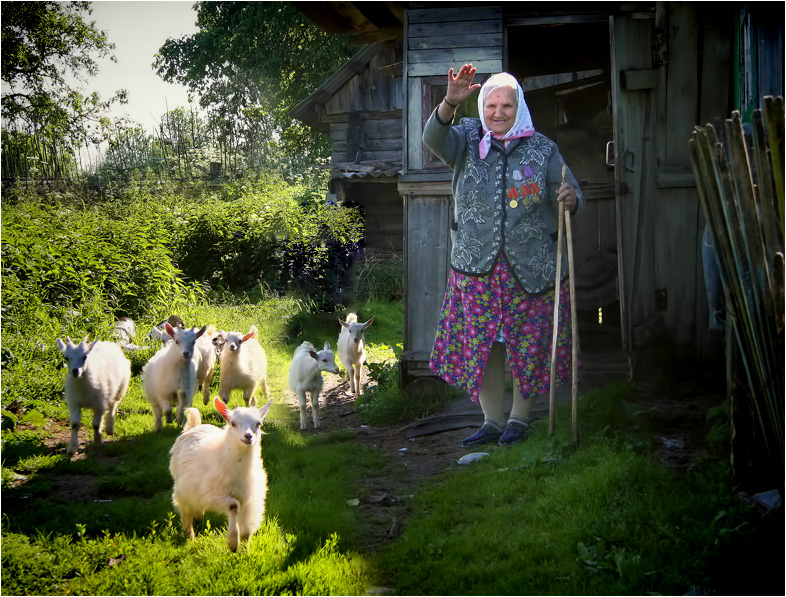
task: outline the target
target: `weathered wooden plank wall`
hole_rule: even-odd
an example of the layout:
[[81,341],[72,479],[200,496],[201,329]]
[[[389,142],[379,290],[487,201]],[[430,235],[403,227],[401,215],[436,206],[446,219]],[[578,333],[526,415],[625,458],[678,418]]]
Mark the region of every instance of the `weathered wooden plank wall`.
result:
[[449,272],[450,240],[448,223],[452,217],[452,202],[450,196],[437,195],[422,185],[407,188],[398,188],[405,197],[404,215],[406,237],[405,250],[405,324],[404,347],[406,354],[403,360],[407,363],[427,362],[432,348]]
[[[699,294],[704,292],[704,286],[697,287],[696,271],[701,269],[700,232],[700,208],[691,169],[687,142],[698,119],[697,113],[699,92],[698,33],[699,28],[695,5],[691,3],[671,2],[666,5],[668,24],[668,63],[657,65],[659,82],[657,94],[658,101],[657,152],[658,176],[658,195],[655,227],[657,233],[654,237],[656,288],[659,298],[656,308],[661,313],[675,343],[682,346],[691,344],[696,334],[696,301]],[[674,180],[674,173],[684,173],[678,182]],[[669,172],[671,179],[663,176]]]
[[633,323],[640,325],[651,321],[655,313],[655,266],[653,248],[655,240],[656,199],[654,138],[656,119],[654,89],[656,82],[652,68],[652,41],[653,25],[651,20],[634,18],[628,15],[612,16],[611,35],[613,112],[615,132],[615,168],[619,248],[618,257],[619,274],[622,281],[620,298],[622,314],[623,348],[630,349],[633,345],[646,341],[650,328],[639,327],[633,339]]
[[405,297],[404,365],[407,370],[421,369],[428,360],[433,343],[449,270],[450,245],[449,226],[452,216],[452,203],[449,170],[432,170],[425,162],[422,135],[424,116],[434,109],[426,90],[429,84],[446,84],[448,70],[472,62],[482,75],[501,71],[503,64],[503,32],[502,9],[500,5],[456,7],[443,5],[429,8],[410,8],[407,12],[404,70],[406,79],[406,127],[405,174],[398,186],[404,200],[405,223],[404,262],[406,274]]
[[[404,98],[402,76],[388,76],[382,68],[403,61],[403,45],[400,39],[388,43],[385,48],[371,58],[367,64],[326,102],[322,122],[329,123],[333,147],[332,161],[334,165],[342,162],[383,161],[402,163],[403,127],[402,123]],[[351,127],[353,131],[351,138],[352,151],[348,151],[348,131]]]
[[434,106],[424,106],[423,79],[427,77],[440,77],[446,79],[449,68],[456,68],[465,63],[473,63],[479,74],[488,74],[501,71],[503,64],[503,26],[501,5],[489,5],[484,7],[469,7],[465,8],[447,7],[407,10],[407,17],[405,70],[407,78],[407,152],[405,171],[419,171],[425,167],[422,142],[423,114],[432,110]]
[[398,76],[392,77],[385,74],[384,67],[398,63],[403,60],[403,46],[401,40],[395,40],[388,43],[385,48],[372,57],[365,68],[359,72],[330,99],[325,105],[325,121],[331,121],[331,116],[342,116],[347,113],[356,111],[369,112],[388,112],[403,109],[402,77]]
[[[402,125],[402,112],[398,111],[394,113],[363,113],[361,146],[362,148],[361,160],[402,161],[403,136]],[[347,156],[347,142],[348,120],[331,122],[330,134],[333,141],[333,151],[332,158],[334,163],[353,161],[357,158]]]

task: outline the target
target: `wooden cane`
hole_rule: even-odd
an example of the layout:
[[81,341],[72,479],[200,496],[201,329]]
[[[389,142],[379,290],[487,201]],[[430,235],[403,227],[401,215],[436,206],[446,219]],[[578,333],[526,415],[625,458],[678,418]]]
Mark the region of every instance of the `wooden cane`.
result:
[[[573,441],[577,447],[579,438],[578,433],[578,352],[579,345],[578,328],[576,312],[575,287],[574,266],[570,210],[565,209],[565,223],[567,246],[570,298],[572,338],[572,383],[571,406]],[[566,167],[563,165],[563,182],[565,182],[565,173]]]
[[[556,263],[556,272],[554,302],[553,336],[552,347],[550,375],[549,408],[549,434],[553,436],[555,432],[555,420],[556,358],[559,321],[560,296],[562,253],[564,221],[565,219],[564,210],[560,204],[558,207],[558,241]],[[566,167],[563,165],[563,181],[566,174]]]

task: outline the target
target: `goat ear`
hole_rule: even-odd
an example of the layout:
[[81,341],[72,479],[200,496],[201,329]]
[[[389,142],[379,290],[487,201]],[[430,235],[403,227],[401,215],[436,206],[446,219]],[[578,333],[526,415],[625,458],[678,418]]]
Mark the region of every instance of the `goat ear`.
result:
[[174,339],[175,335],[174,330],[170,323],[168,322],[167,322],[165,327],[168,334]]
[[330,350],[330,344],[327,340],[324,345],[323,350]]
[[363,325],[364,329],[370,326],[373,322],[374,318],[373,317],[365,323]]
[[99,341],[99,340],[97,337],[87,348],[86,353],[89,354],[93,349]]
[[70,347],[75,345],[70,337],[70,336],[65,337],[67,338],[68,346]]
[[66,348],[67,348],[66,345],[61,338],[57,338],[57,344],[61,352],[65,352]]
[[254,336],[254,332],[250,332],[244,336],[241,341],[241,343],[246,341],[250,339]]
[[349,324],[347,322],[343,321],[340,319],[338,319],[338,320],[342,327],[347,328],[349,328]]
[[228,408],[219,397],[214,397],[214,405],[216,409],[226,421],[229,421],[231,417],[230,412]]
[[312,350],[308,352],[312,358],[316,360],[319,360],[319,356],[317,352]]
[[263,421],[266,417],[271,407],[273,402],[273,398],[270,398],[268,402],[263,406],[260,409],[260,416]]
[[204,334],[207,328],[207,326],[204,326],[197,332],[196,337],[197,338],[198,338]]

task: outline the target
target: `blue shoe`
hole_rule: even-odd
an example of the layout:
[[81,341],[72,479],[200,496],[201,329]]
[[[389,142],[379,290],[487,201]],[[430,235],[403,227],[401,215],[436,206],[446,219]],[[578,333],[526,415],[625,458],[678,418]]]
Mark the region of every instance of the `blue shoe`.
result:
[[484,424],[476,433],[462,441],[462,447],[468,447],[482,445],[490,443],[497,442],[501,435],[501,432],[496,430],[492,425]]
[[531,425],[516,421],[509,421],[504,431],[499,439],[499,446],[508,446],[524,442],[528,438],[531,433]]

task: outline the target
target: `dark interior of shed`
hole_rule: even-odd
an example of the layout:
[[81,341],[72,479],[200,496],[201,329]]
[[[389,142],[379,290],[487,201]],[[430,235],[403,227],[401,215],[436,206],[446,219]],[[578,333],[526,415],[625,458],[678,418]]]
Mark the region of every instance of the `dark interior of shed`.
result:
[[606,144],[614,139],[611,103],[609,26],[607,20],[585,22],[510,26],[507,32],[508,54],[508,70],[521,81],[536,130],[555,141],[587,199],[588,209],[572,224],[577,316],[580,327],[580,341],[583,355],[613,355],[608,358],[618,358],[621,346],[620,313],[617,274],[617,244],[613,169],[606,164]]

